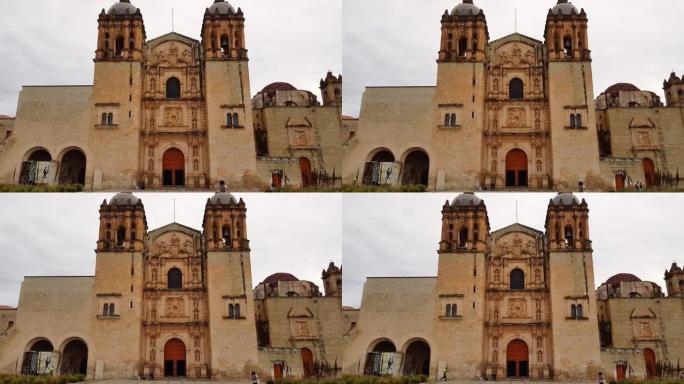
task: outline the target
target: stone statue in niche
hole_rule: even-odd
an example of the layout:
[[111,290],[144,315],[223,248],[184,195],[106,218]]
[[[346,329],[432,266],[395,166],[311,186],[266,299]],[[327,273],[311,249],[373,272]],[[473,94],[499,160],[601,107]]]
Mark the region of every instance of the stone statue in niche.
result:
[[195,351],[195,361],[199,362],[200,360],[200,352],[197,348]]
[[184,317],[184,305],[183,298],[167,298],[166,303],[166,317],[173,318],[177,318]]
[[194,77],[192,77],[191,82],[191,91],[196,92],[197,88],[197,79]]
[[497,158],[498,152],[498,150],[496,146],[493,146],[492,149],[492,158]]
[[155,358],[156,354],[154,349],[153,348],[150,352],[150,359],[149,357],[150,362],[155,362]]
[[498,360],[498,352],[497,350],[493,350],[492,353],[492,360],[495,364]]
[[512,318],[521,318],[526,317],[526,307],[524,299],[510,299],[509,304],[509,311],[508,315]]
[[154,118],[151,118],[150,121],[150,130],[154,131],[156,127],[156,123]]
[[497,172],[497,164],[496,160],[492,160],[492,163],[491,170],[493,173]]
[[194,268],[192,271],[192,280],[193,282],[197,282],[198,280],[198,272],[197,268]]
[[152,320],[156,320],[157,316],[157,311],[154,307],[151,311],[151,316]]
[[156,345],[156,338],[155,336],[151,336],[150,341],[150,346],[154,348]]
[[199,336],[195,336],[194,339],[196,348],[197,346],[198,348],[200,344],[200,340]]

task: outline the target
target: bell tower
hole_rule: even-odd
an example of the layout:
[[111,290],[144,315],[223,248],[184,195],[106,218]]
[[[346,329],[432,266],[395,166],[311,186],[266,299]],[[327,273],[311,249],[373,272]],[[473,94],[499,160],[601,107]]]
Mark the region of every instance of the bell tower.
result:
[[[204,55],[205,96],[207,108],[209,155],[209,178],[212,185],[218,184],[220,180],[229,180],[241,185],[246,174],[256,174],[256,151],[253,126],[248,60],[248,52],[245,47],[244,16],[240,8],[236,9],[224,0],[215,0],[213,5],[206,9],[203,21],[201,36]],[[232,151],[226,151],[221,148],[227,142],[231,142]]]
[[[551,324],[554,375],[555,379],[566,380],[576,372],[586,372],[589,376],[594,369],[599,369],[601,361],[598,329],[596,325],[597,309],[594,286],[593,254],[588,225],[589,211],[586,201],[581,201],[571,193],[560,193],[550,201],[547,212],[545,228],[549,249],[548,259]],[[577,316],[577,307],[581,315]]]
[[674,106],[684,107],[684,78],[679,78],[673,71],[670,75],[669,79],[665,80],[663,86],[666,98],[666,103],[667,107]]
[[338,106],[338,107],[342,105],[342,76],[341,74],[337,77],[334,76],[330,70],[324,79],[320,80],[320,86],[322,97],[323,105],[326,106]]
[[[437,340],[436,356],[443,356],[451,374],[460,377],[474,377],[481,376],[481,372],[475,368],[480,365],[483,355],[485,312],[486,251],[490,228],[486,206],[483,200],[472,193],[465,193],[455,198],[451,203],[447,201],[442,209],[442,232],[438,255],[438,271],[436,289],[438,297],[436,301],[434,317],[434,328],[438,334],[446,334],[454,336],[441,340]],[[459,345],[468,345],[468,348],[454,347],[453,340],[460,340]],[[431,371],[442,372],[443,368],[440,362],[440,366],[431,367]],[[467,365],[463,361],[475,362]]]
[[684,297],[684,271],[676,264],[678,263],[673,263],[669,271],[667,269],[665,272],[666,290],[667,288],[668,297]]
[[[104,201],[100,207],[100,226],[96,252],[96,267],[94,281],[95,304],[91,327],[95,344],[92,349],[96,351],[95,360],[103,362],[104,371],[96,374],[96,379],[115,376],[135,376],[143,374],[137,366],[122,364],[121,356],[116,350],[122,345],[139,345],[142,335],[141,326],[143,311],[141,302],[144,286],[143,276],[144,242],[147,236],[147,225],[144,207],[142,201],[131,193],[118,193],[109,202]],[[139,361],[142,352],[137,348],[130,348],[127,357],[128,361]]]
[[[246,205],[242,199],[238,200],[228,192],[221,192],[216,194],[207,201],[203,222],[203,234],[206,250],[208,310],[210,327],[209,334],[211,349],[222,353],[211,353],[212,377],[220,379],[239,376],[248,366],[257,364],[257,342],[252,285],[250,250],[246,229]],[[224,361],[232,362],[228,368]]]
[[127,0],[120,0],[106,11],[102,9],[98,21],[98,36],[95,57],[92,103],[90,122],[90,140],[92,152],[98,155],[88,164],[87,177],[92,183],[94,189],[103,189],[119,187],[123,184],[134,189],[138,184],[138,155],[140,143],[139,129],[141,118],[142,68],[142,51],[146,38],[142,12]]
[[464,0],[450,12],[446,11],[442,17],[440,47],[438,54],[438,64],[436,88],[433,104],[435,108],[433,118],[435,153],[454,153],[453,147],[469,148],[469,155],[460,157],[457,162],[453,159],[436,159],[436,167],[431,167],[430,184],[434,183],[445,174],[454,174],[463,175],[459,181],[445,179],[445,187],[451,189],[470,188],[481,183],[484,110],[485,104],[485,70],[486,50],[489,44],[489,34],[484,11],[475,5],[473,0]]
[[[577,188],[579,183],[594,188],[601,187],[597,185],[589,185],[592,181],[589,176],[599,177],[600,173],[597,142],[596,117],[594,102],[591,56],[588,41],[588,19],[584,9],[579,10],[567,0],[558,0],[557,4],[548,12],[544,34],[548,66],[548,87],[551,134],[551,145],[553,157],[552,178],[556,189]],[[578,127],[570,120],[579,114],[583,125]]]
[[327,297],[342,297],[342,269],[336,266],[334,262],[330,262],[329,266],[327,270],[324,269],[322,273],[322,278],[324,285],[324,290]]

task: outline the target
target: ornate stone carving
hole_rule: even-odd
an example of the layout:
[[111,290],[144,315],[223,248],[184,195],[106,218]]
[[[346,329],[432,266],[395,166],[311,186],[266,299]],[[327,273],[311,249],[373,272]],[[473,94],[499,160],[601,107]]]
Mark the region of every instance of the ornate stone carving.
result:
[[527,317],[527,311],[525,299],[519,298],[510,299],[508,305],[509,309],[508,316],[511,318],[522,318]]
[[184,317],[184,303],[183,298],[166,298],[166,317],[171,318],[179,318]]
[[524,108],[509,108],[507,111],[507,126],[511,128],[521,128],[526,127],[526,113]]
[[165,119],[164,121],[166,126],[172,127],[179,126],[183,125],[182,109],[179,107],[167,107],[165,110]]
[[294,331],[295,337],[310,337],[311,335],[311,327],[309,321],[305,320],[296,320],[294,326]]

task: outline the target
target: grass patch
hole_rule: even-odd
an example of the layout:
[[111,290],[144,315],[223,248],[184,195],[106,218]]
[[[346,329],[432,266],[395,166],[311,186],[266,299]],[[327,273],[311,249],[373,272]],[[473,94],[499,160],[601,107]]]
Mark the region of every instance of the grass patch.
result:
[[8,184],[0,184],[0,192],[5,193],[40,193],[51,192],[66,193],[83,192],[83,185],[56,185],[52,186],[44,185],[30,185]]
[[84,381],[85,375],[80,374],[78,375],[54,376],[32,376],[10,375],[0,375],[0,384],[58,384],[79,383]]
[[314,379],[292,380],[288,379],[277,381],[269,380],[266,384],[419,384],[427,382],[428,378],[425,376],[414,376],[392,377],[387,376],[383,377],[353,376],[344,376],[337,378],[320,379],[318,380]]

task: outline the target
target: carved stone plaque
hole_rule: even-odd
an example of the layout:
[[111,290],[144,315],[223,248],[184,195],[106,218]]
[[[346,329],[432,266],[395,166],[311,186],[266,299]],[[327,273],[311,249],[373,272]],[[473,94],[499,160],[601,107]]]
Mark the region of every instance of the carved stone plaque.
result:
[[167,298],[166,303],[166,317],[173,318],[177,318],[184,317],[184,303],[183,298]]
[[514,318],[520,318],[527,317],[526,310],[526,304],[524,299],[509,299],[509,317]]
[[526,114],[524,108],[509,108],[507,112],[507,126],[513,128],[522,128],[526,126]]
[[166,126],[174,127],[175,126],[179,126],[183,125],[182,109],[178,107],[169,107],[165,109],[165,119],[164,121]]

